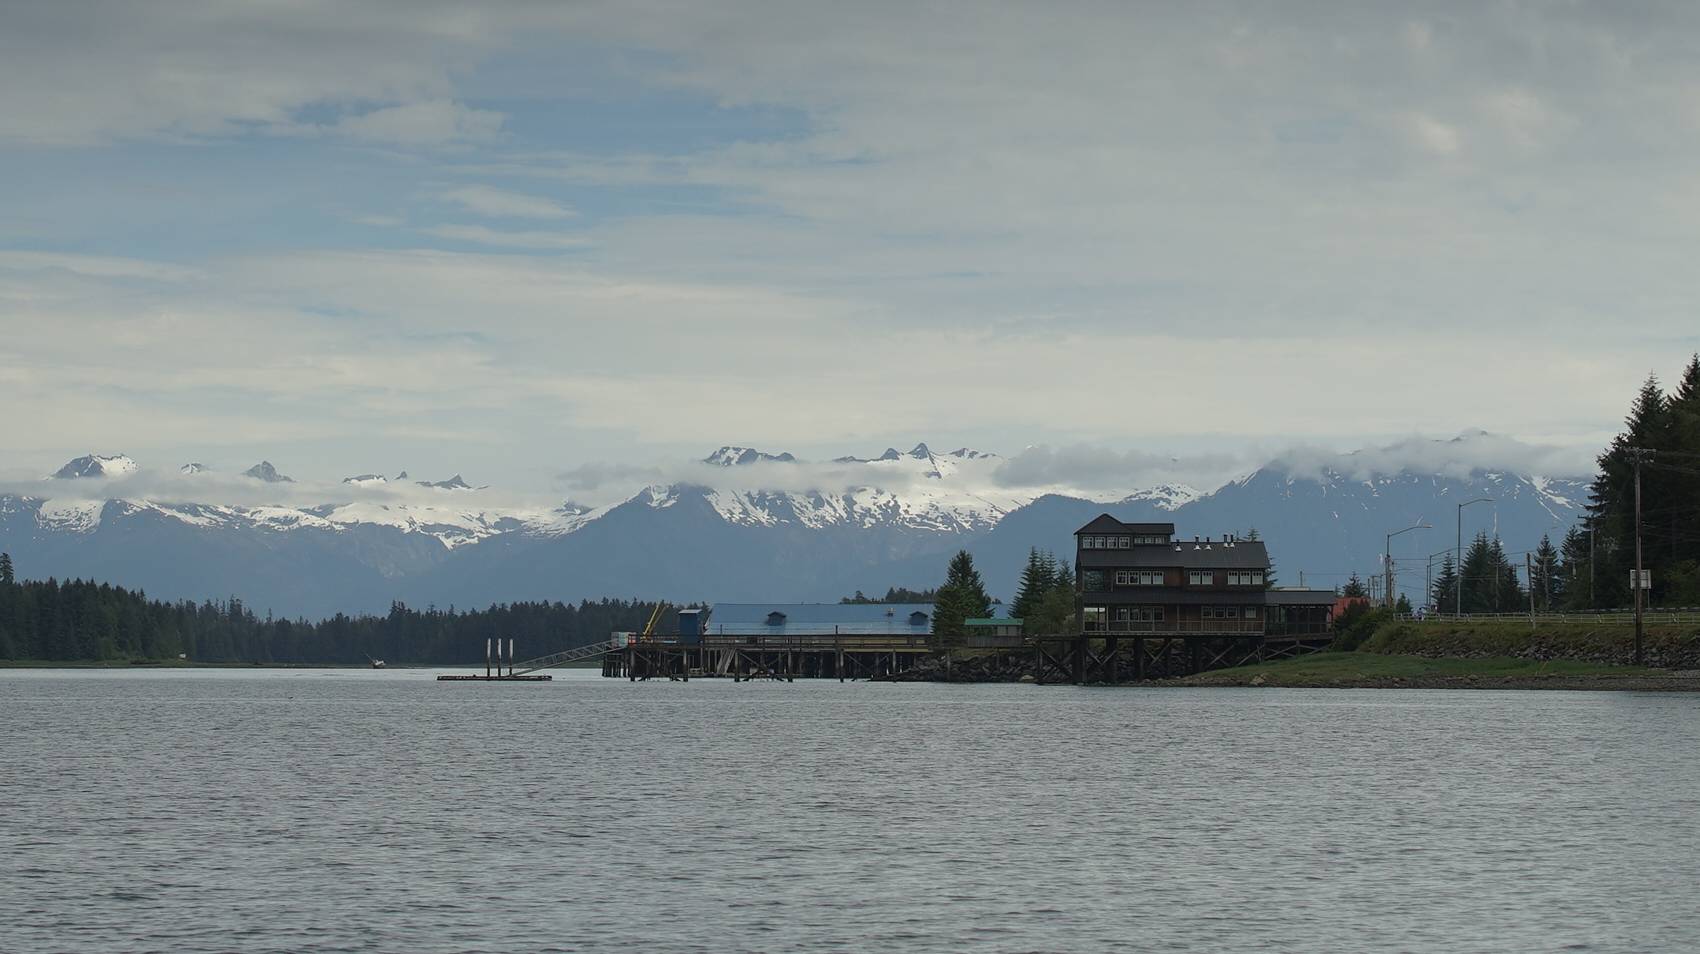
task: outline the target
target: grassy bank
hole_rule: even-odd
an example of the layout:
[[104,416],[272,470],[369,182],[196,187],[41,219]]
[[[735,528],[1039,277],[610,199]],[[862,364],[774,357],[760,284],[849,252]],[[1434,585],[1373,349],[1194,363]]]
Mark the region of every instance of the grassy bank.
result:
[[[1633,661],[1633,627],[1627,624],[1578,620],[1541,620],[1533,627],[1521,620],[1390,622],[1379,627],[1361,646],[1362,652],[1471,659],[1503,657],[1543,660],[1561,659],[1622,665]],[[1700,626],[1650,623],[1644,628],[1645,661],[1652,666],[1676,669],[1700,668]]]
[[1402,688],[1633,689],[1700,691],[1700,675],[1677,674],[1668,671],[1571,660],[1537,660],[1509,657],[1437,658],[1364,652],[1322,653],[1296,659],[1214,671],[1164,683],[1185,686],[1228,686]]

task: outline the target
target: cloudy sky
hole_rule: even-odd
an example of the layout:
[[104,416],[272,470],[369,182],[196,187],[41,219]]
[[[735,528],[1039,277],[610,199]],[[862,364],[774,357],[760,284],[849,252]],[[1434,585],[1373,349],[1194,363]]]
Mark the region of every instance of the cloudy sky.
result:
[[597,462],[678,460],[729,442],[824,456],[910,445],[1093,448],[1098,460],[1369,444],[1478,428],[1586,455],[1615,429],[1637,384],[1651,370],[1669,379],[1700,343],[1695,267],[1700,199],[1700,7],[1684,4],[1316,4],[766,4],[671,2],[5,2],[0,11],[0,432],[11,467],[46,469],[84,452],[125,452],[159,468],[194,460],[240,470],[264,456],[297,475],[408,471],[541,488]]

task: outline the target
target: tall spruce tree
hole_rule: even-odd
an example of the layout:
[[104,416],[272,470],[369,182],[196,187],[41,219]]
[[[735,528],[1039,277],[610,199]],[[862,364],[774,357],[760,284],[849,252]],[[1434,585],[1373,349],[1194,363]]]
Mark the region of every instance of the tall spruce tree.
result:
[[1567,533],[1561,546],[1562,565],[1559,574],[1560,580],[1558,606],[1568,612],[1593,608],[1593,596],[1590,585],[1591,566],[1589,533],[1581,527],[1572,527]]
[[[1590,488],[1589,521],[1598,537],[1595,548],[1595,581],[1598,592],[1596,602],[1603,606],[1624,606],[1629,602],[1628,572],[1633,565],[1634,517],[1634,448],[1659,450],[1669,443],[1672,418],[1670,404],[1654,375],[1650,374],[1639,390],[1625,421],[1625,428],[1598,458],[1599,471]],[[1644,468],[1642,484],[1643,514],[1657,514],[1665,504],[1668,488],[1656,470]],[[1644,522],[1644,550],[1655,564],[1664,553],[1657,544],[1666,535],[1658,533],[1659,523],[1656,517]],[[1656,588],[1661,574],[1654,572]]]
[[1463,558],[1459,571],[1461,579],[1462,599],[1462,613],[1481,613],[1492,612],[1495,601],[1494,593],[1500,579],[1493,558],[1492,547],[1486,532],[1479,532],[1473,539]]
[[1494,576],[1494,583],[1491,594],[1492,602],[1492,613],[1524,612],[1527,608],[1526,593],[1520,582],[1516,567],[1509,561],[1501,541],[1496,536],[1491,543],[1490,552]]
[[935,647],[947,649],[961,644],[965,634],[964,621],[969,618],[989,617],[991,602],[971,556],[966,550],[960,550],[950,561],[945,584],[939,588],[934,610],[932,634]]
[[1430,607],[1437,613],[1453,613],[1458,584],[1457,569],[1452,553],[1447,553],[1443,560],[1440,570],[1434,579],[1430,589],[1429,598]]
[[0,552],[0,584],[11,585],[15,584],[15,574],[13,562],[8,552]]
[[1359,598],[1367,597],[1367,590],[1363,582],[1354,570],[1341,592],[1341,596]]
[[1564,579],[1561,570],[1559,552],[1553,545],[1548,535],[1544,533],[1530,563],[1532,577],[1530,584],[1538,610],[1551,611],[1563,604]]
[[1017,594],[1011,606],[1011,614],[1014,618],[1025,620],[1034,613],[1045,596],[1054,586],[1058,568],[1056,559],[1052,553],[1033,547],[1030,551],[1028,562],[1021,576]]

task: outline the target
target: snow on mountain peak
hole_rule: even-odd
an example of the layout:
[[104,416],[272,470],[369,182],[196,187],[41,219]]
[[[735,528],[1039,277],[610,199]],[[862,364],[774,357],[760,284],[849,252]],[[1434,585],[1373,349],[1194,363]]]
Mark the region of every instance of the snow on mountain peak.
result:
[[207,468],[202,464],[198,462],[192,462],[182,465],[179,469],[179,473],[183,475],[194,475],[206,472]]
[[270,483],[285,482],[293,482],[293,478],[279,473],[269,461],[263,460],[244,472],[244,476]]
[[357,486],[380,486],[388,483],[388,479],[380,474],[364,474],[342,478],[342,483]]
[[138,464],[131,458],[125,455],[113,455],[109,456],[90,454],[69,461],[51,476],[55,479],[101,478],[117,477],[133,473],[139,469]]
[[472,489],[471,485],[464,481],[461,475],[457,473],[449,479],[434,482],[428,481],[416,481],[420,486],[438,489],[451,490],[468,490]]
[[727,467],[745,465],[761,462],[795,462],[796,458],[790,452],[783,452],[777,455],[770,455],[751,447],[723,446],[705,458],[702,462],[710,465]]
[[1178,483],[1164,483],[1153,487],[1137,491],[1124,498],[1121,503],[1143,502],[1152,504],[1161,510],[1173,511],[1204,496],[1200,491],[1190,485]]

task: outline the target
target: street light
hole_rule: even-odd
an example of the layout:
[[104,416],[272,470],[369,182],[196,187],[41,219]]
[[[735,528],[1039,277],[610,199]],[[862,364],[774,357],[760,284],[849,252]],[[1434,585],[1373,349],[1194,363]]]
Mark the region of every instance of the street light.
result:
[[1384,550],[1384,570],[1385,576],[1384,601],[1386,606],[1392,607],[1394,603],[1392,590],[1393,586],[1393,574],[1390,550],[1392,538],[1403,533],[1421,529],[1432,529],[1431,525],[1420,523],[1400,530],[1387,531]]
[[1448,555],[1452,552],[1449,548],[1429,554],[1426,559],[1426,569],[1424,599],[1424,605],[1429,608],[1429,612],[1440,613],[1438,602],[1434,597],[1433,560],[1434,556]]
[[1457,552],[1455,614],[1461,616],[1462,590],[1462,565],[1463,561],[1462,540],[1462,510],[1467,506],[1482,502],[1492,502],[1495,498],[1487,497],[1481,497],[1458,504]]

